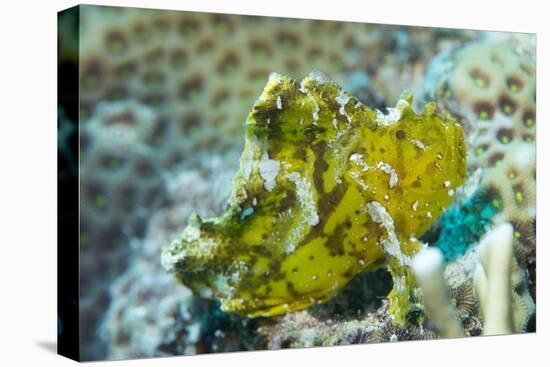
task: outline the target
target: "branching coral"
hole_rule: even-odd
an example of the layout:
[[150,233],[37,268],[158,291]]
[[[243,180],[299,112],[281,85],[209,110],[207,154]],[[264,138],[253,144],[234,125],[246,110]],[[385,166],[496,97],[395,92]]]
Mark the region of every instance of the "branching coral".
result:
[[438,248],[430,248],[422,251],[413,258],[413,268],[423,295],[426,313],[430,320],[437,325],[441,335],[447,337],[455,337],[464,336],[464,329],[458,316],[465,320],[477,312],[477,299],[479,303],[483,319],[483,335],[507,334],[524,331],[535,310],[535,305],[527,289],[527,274],[518,264],[515,258],[513,245],[514,237],[514,228],[508,223],[503,223],[486,234],[475,250],[473,277],[474,295],[468,279],[463,280],[460,286],[449,289],[444,275],[443,256]]
[[451,303],[448,288],[443,275],[444,264],[441,252],[435,248],[429,248],[421,252],[413,258],[412,266],[418,283],[423,292],[425,310],[428,316],[437,326],[439,333],[442,337],[450,338],[463,337],[465,332],[462,327],[456,310]]
[[433,106],[428,106],[426,115],[416,115],[410,106],[411,98],[404,99],[387,115],[371,110],[318,73],[313,73],[300,83],[273,73],[248,119],[247,138],[239,172],[235,175],[229,210],[222,217],[203,220],[196,215],[179,238],[163,250],[162,264],[201,296],[221,298],[223,310],[242,312],[253,316],[278,314],[307,307],[315,302],[322,301],[340,289],[358,272],[373,269],[388,261],[394,280],[394,290],[389,294],[397,323],[402,321],[408,309],[408,293],[411,285],[410,258],[421,247],[416,238],[430,226],[452,200],[454,191],[463,181],[465,173],[465,155],[461,128],[451,120],[445,120],[433,113]]
[[476,295],[479,299],[482,313],[484,318],[484,328],[483,333],[486,335],[507,334],[524,330],[530,317],[535,310],[535,306],[526,288],[526,274],[518,265],[514,257],[513,244],[513,228],[510,224],[506,223],[496,228],[485,237],[479,246],[480,263],[477,265],[474,276]]

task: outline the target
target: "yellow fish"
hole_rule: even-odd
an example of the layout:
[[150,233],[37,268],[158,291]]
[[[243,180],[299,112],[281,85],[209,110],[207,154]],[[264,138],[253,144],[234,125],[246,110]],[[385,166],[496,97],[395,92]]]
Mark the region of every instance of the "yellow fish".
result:
[[200,296],[219,299],[223,310],[254,316],[269,316],[302,309],[325,300],[340,289],[358,273],[389,264],[394,278],[394,307],[405,307],[406,289],[410,284],[409,264],[411,256],[421,248],[416,238],[427,230],[453,200],[454,190],[463,183],[466,172],[464,139],[461,127],[449,118],[436,115],[434,104],[428,104],[424,115],[417,115],[411,107],[412,97],[404,97],[386,114],[368,108],[319,72],[313,72],[300,82],[279,74],[272,74],[246,122],[246,143],[234,181],[228,210],[222,217],[203,219],[193,216],[179,238],[163,248],[162,261],[164,267]]

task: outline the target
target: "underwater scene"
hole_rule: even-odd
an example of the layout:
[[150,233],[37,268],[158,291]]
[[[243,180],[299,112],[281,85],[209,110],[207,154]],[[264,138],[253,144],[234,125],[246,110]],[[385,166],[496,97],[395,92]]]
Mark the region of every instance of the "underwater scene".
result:
[[58,107],[59,183],[78,177],[80,275],[80,352],[83,360],[118,359],[497,335],[535,331],[536,285],[536,100],[535,35],[528,34],[190,12],[90,6],[60,17],[60,27],[79,28],[79,33],[59,33],[59,71],[78,74],[78,94],[61,94]]

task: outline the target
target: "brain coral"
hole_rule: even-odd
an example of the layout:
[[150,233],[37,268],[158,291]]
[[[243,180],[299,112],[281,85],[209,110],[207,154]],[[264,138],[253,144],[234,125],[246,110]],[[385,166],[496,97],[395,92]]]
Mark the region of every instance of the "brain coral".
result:
[[445,52],[435,58],[430,67],[425,88],[431,100],[437,100],[438,107],[449,112],[460,120],[465,128],[468,138],[469,167],[492,167],[502,161],[510,143],[514,141],[534,142],[536,118],[535,73],[534,56],[508,42],[500,42],[485,41],[470,44],[465,47]]

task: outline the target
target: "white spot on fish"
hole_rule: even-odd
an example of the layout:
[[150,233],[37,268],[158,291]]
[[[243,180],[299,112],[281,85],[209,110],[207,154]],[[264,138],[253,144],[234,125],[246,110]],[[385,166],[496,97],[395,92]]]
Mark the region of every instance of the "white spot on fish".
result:
[[376,110],[377,117],[376,122],[381,125],[389,125],[394,123],[400,120],[402,111],[409,106],[407,101],[401,98],[397,103],[395,108],[387,108],[389,114],[384,114],[381,110]]
[[319,106],[315,103],[315,107],[312,112],[312,116],[315,121],[318,121],[319,119],[319,114],[318,114],[320,110]]
[[341,91],[340,94],[336,97],[335,98],[336,102],[340,105],[339,112],[339,113],[347,118],[348,122],[351,122],[351,117],[347,115],[346,111],[345,110],[345,106],[351,98],[351,96],[343,94]]
[[393,219],[384,206],[375,200],[371,202],[367,203],[367,214],[369,215],[373,222],[377,223],[386,230],[386,235],[381,241],[384,251],[389,255],[394,257],[403,265],[410,265],[411,261],[410,257],[402,253],[399,240],[398,240],[395,232]]
[[276,185],[275,177],[277,177],[280,170],[280,162],[276,160],[269,159],[268,155],[265,151],[259,164],[259,169],[261,177],[264,179],[264,186],[267,191],[271,191]]
[[398,177],[397,173],[390,164],[386,163],[387,162],[380,161],[376,167],[385,173],[390,175],[389,186],[390,189],[394,187],[395,187],[396,183],[397,185]]
[[426,150],[426,147],[422,141],[415,139],[411,139],[410,141],[420,149],[424,151]]
[[369,186],[369,185],[362,181],[360,177],[359,178],[359,173],[355,172],[350,172],[350,175],[353,180],[358,184],[359,184],[364,191],[368,190]]
[[303,92],[301,93],[306,94],[306,88],[305,90],[304,80],[302,80],[300,84],[300,89],[299,87],[300,92]]
[[361,166],[363,167],[362,171],[366,171],[370,168],[371,168],[363,159],[363,154],[355,153],[350,156],[350,161],[359,166]]
[[317,225],[319,222],[319,217],[317,213],[317,209],[310,183],[306,179],[302,178],[300,174],[296,172],[288,173],[288,179],[294,183],[296,187],[297,194],[300,205],[304,212],[306,217],[309,224],[313,226]]
[[363,159],[363,155],[358,153],[355,153],[350,156],[350,161],[358,165],[363,162],[362,159]]

